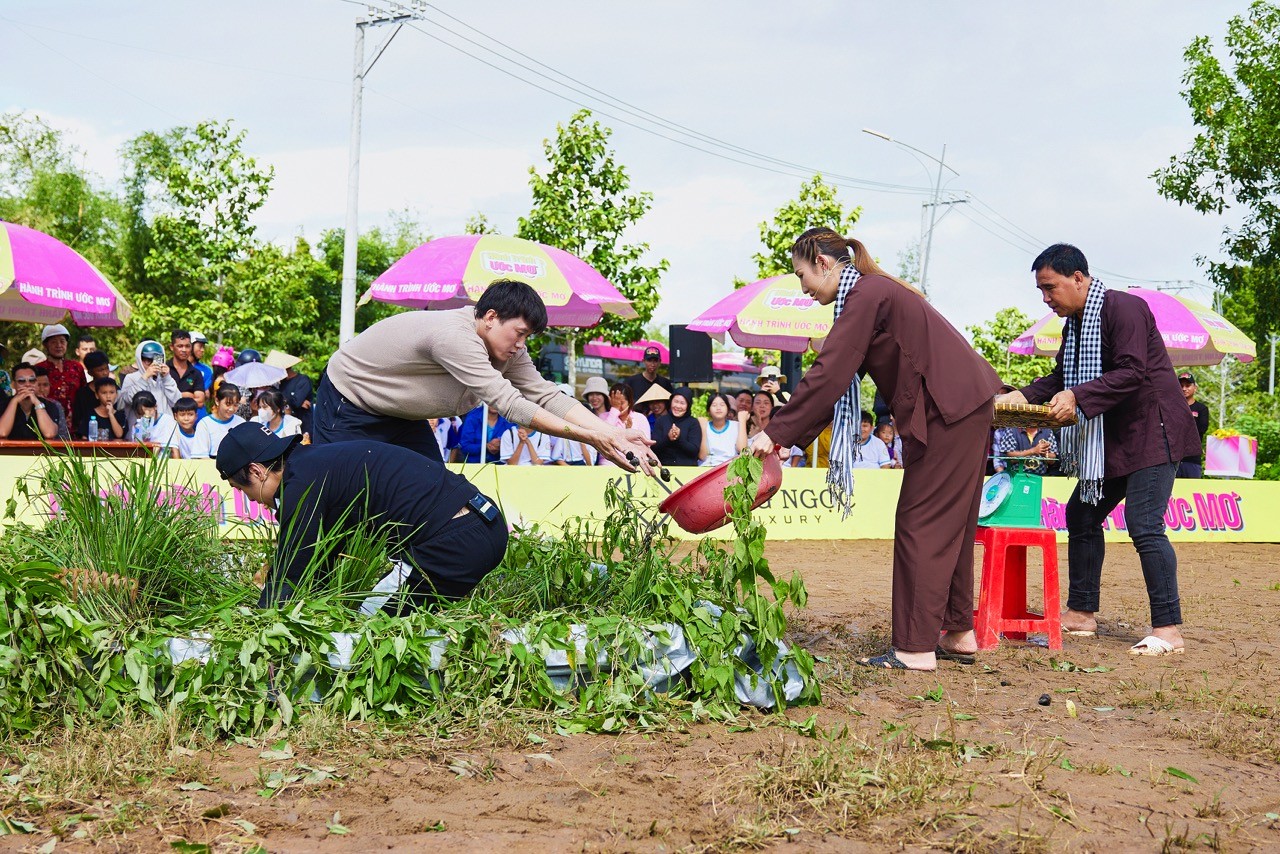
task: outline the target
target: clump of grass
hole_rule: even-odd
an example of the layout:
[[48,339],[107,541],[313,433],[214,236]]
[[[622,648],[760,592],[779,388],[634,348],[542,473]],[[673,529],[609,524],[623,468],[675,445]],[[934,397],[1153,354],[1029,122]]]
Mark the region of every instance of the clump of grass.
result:
[[[142,460],[84,458],[67,452],[44,456],[42,467],[15,487],[47,521],[40,527],[18,525],[9,530],[7,548],[17,560],[44,560],[61,570],[74,589],[80,609],[87,616],[118,625],[132,624],[151,616],[192,611],[248,598],[252,592],[234,551],[223,544],[219,528],[221,501],[201,494],[195,480],[171,472],[164,457]],[[16,507],[11,505],[7,514],[13,517]]]
[[738,794],[758,804],[764,818],[775,825],[804,826],[814,830],[842,834],[888,816],[929,807],[955,807],[969,801],[969,789],[955,786],[959,778],[959,765],[953,753],[930,748],[912,736],[890,735],[876,744],[864,742],[843,729],[806,742],[785,741],[773,758],[760,762],[756,770],[740,782]]

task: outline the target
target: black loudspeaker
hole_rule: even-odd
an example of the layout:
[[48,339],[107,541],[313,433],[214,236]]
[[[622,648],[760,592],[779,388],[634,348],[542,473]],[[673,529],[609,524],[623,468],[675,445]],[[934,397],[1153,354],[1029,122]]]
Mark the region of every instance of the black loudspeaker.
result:
[[714,381],[712,366],[712,348],[710,336],[702,332],[688,330],[685,325],[670,325],[669,332],[670,366],[668,370],[673,383],[709,383]]
[[782,388],[789,393],[793,393],[802,375],[802,353],[781,352],[780,372],[786,377],[787,382]]

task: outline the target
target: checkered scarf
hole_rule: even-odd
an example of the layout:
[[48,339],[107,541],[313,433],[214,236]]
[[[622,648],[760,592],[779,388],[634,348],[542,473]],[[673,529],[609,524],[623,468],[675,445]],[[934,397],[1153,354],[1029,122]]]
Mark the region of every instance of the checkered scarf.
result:
[[[1102,372],[1102,348],[1101,315],[1106,289],[1100,280],[1092,278],[1081,318],[1070,318],[1065,325],[1063,366],[1064,388],[1069,388],[1098,378]],[[1078,478],[1081,501],[1095,505],[1101,500],[1105,472],[1105,451],[1102,414],[1087,419],[1077,407],[1078,424],[1060,428],[1060,471]]]
[[[854,466],[860,455],[859,448],[861,421],[860,386],[861,377],[855,374],[850,387],[835,403],[827,479],[828,487],[836,507],[845,519],[853,511]],[[837,320],[843,310],[850,291],[861,275],[851,262],[841,269],[837,293],[834,303],[834,315]]]

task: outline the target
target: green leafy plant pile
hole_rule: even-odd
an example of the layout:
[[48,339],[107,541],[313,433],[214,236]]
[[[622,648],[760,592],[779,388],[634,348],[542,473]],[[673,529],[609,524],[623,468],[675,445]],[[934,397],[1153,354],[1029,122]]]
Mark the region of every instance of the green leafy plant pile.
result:
[[[177,503],[158,515],[147,501],[117,504],[93,482],[48,481],[47,477],[87,476],[52,464],[39,494],[56,482],[62,509],[80,508],[39,528],[19,528],[3,544],[15,561],[0,571],[0,731],[19,733],[65,718],[112,719],[130,709],[173,718],[213,735],[253,733],[294,722],[303,710],[320,708],[353,720],[403,721],[442,731],[522,711],[563,732],[609,732],[665,726],[676,720],[728,718],[740,713],[734,678],[765,682],[781,709],[786,706],[779,666],[787,664],[805,680],[797,704],[818,701],[812,658],[802,650],[784,648],[785,606],[805,604],[801,579],[777,581],[763,556],[764,530],[748,513],[760,475],[760,461],[743,456],[730,470],[736,481],[726,492],[737,536],[730,551],[707,539],[682,557],[664,522],[615,482],[607,495],[611,512],[605,521],[581,521],[552,536],[537,529],[515,532],[505,560],[468,599],[444,607],[362,617],[349,584],[314,585],[307,595],[275,608],[253,608],[256,591],[239,565],[211,560],[228,548],[215,535],[182,528],[201,508]],[[179,526],[184,542],[176,543],[91,548],[89,534],[76,526],[111,523],[92,507],[98,502],[113,515],[144,514],[149,524]],[[99,568],[140,580],[146,601],[77,595],[61,576],[66,555],[105,554]],[[679,629],[698,659],[655,691],[652,673],[664,663],[654,655]],[[186,549],[193,562],[165,581],[165,549]],[[758,674],[738,654],[745,639],[751,639],[764,670]],[[557,655],[565,662],[558,681],[545,661]],[[154,495],[140,473],[130,494]],[[92,501],[66,498],[80,487],[91,488]],[[164,472],[140,467],[155,484],[168,479]],[[386,561],[368,541],[368,561]],[[79,543],[74,552],[59,551],[59,543]]]

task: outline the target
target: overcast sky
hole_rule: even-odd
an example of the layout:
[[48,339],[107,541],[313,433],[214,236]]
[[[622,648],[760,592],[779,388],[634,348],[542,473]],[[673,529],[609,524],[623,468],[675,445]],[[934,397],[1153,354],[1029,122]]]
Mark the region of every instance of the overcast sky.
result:
[[[928,287],[936,304],[959,326],[982,322],[1002,306],[1017,305],[1036,318],[1043,313],[1027,270],[1038,249],[1059,239],[1077,243],[1109,286],[1124,286],[1117,273],[1145,280],[1204,280],[1196,256],[1216,257],[1223,222],[1159,199],[1149,174],[1187,146],[1194,132],[1180,94],[1184,49],[1197,34],[1220,40],[1228,17],[1247,11],[1246,2],[852,2],[736,3],[447,2],[435,8],[560,72],[673,123],[782,161],[868,181],[923,189],[933,178],[906,150],[861,132],[867,126],[938,156],[947,145],[948,190],[974,198],[953,208],[935,230]],[[118,147],[137,132],[228,117],[247,130],[249,151],[276,169],[274,189],[258,220],[262,237],[282,242],[344,223],[354,26],[364,7],[348,0],[180,2],[6,0],[0,7],[0,109],[37,111],[82,146],[88,167],[109,180],[119,176]],[[481,52],[438,27],[442,24],[483,43],[483,37],[433,10],[432,21],[400,32],[366,81],[360,204],[362,227],[386,223],[392,212],[409,209],[433,235],[459,233],[467,217],[482,210],[506,234],[529,206],[527,167],[541,163],[541,143],[577,106],[484,65],[428,36]],[[602,117],[635,188],[653,192],[655,205],[633,235],[670,263],[656,320],[685,323],[753,271],[759,224],[797,192],[802,174],[783,166],[783,175],[705,154]],[[920,236],[922,192],[884,192],[848,186],[840,198],[864,209],[856,233],[889,268]],[[371,31],[369,51],[390,31]],[[584,97],[540,81],[578,101]]]

